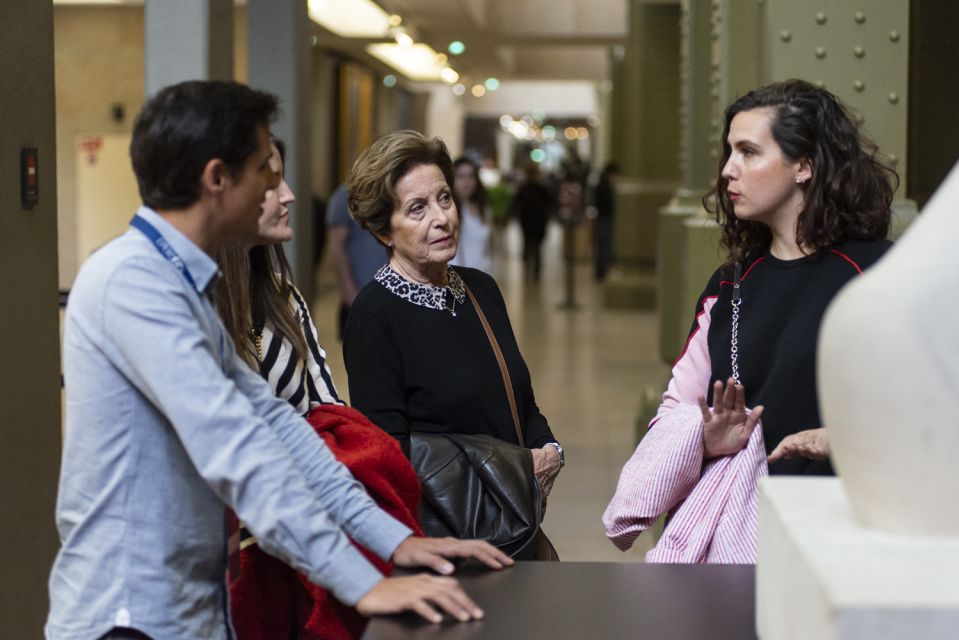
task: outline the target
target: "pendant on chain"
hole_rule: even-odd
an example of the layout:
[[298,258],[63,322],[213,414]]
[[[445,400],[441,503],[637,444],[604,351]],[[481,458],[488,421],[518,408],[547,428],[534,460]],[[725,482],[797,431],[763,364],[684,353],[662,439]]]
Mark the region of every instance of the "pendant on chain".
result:
[[457,302],[455,297],[451,296],[452,302],[448,305],[444,305],[446,309],[450,312],[453,317],[456,317],[457,315],[455,311],[456,302]]

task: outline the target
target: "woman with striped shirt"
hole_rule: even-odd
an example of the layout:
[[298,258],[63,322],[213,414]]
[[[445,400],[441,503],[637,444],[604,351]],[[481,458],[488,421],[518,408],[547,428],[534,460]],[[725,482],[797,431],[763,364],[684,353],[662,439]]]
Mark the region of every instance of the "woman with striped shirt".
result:
[[[250,248],[235,244],[222,251],[218,261],[224,274],[214,294],[218,310],[243,359],[269,382],[277,396],[286,400],[305,416],[315,406],[327,404],[344,404],[338,395],[305,300],[293,284],[290,266],[280,244],[292,239],[293,231],[289,224],[289,206],[296,198],[284,179],[278,188],[267,192],[258,223],[258,238],[263,243]],[[281,140],[273,139],[272,169],[283,175],[285,147]]]
[[[267,192],[258,221],[257,246],[234,244],[222,251],[218,259],[223,275],[214,292],[214,301],[241,357],[267,380],[277,396],[289,402],[310,423],[334,455],[342,461],[380,507],[421,537],[416,511],[419,499],[419,487],[415,473],[395,442],[339,398],[305,300],[293,284],[291,270],[280,244],[292,238],[288,207],[296,198],[283,177],[284,145],[274,138],[270,169],[281,177],[278,187]],[[230,570],[231,616],[239,640],[263,640],[282,637],[321,637],[333,640],[348,640],[361,636],[366,619],[290,567],[262,551],[253,536],[234,518],[230,518],[231,528]],[[390,574],[391,565],[361,546],[361,550],[385,576]]]

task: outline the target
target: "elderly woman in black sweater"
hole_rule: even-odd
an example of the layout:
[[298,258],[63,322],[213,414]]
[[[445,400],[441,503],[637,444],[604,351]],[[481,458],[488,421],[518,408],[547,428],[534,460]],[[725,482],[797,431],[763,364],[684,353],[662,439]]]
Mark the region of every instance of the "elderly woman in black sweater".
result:
[[348,183],[348,204],[353,217],[387,247],[390,259],[355,299],[344,335],[344,352],[352,404],[400,442],[409,457],[411,432],[482,434],[519,444],[503,374],[475,306],[480,306],[501,349],[526,446],[531,449],[534,471],[545,499],[564,461],[563,451],[535,402],[529,373],[514,336],[502,296],[493,278],[477,269],[448,266],[457,251],[459,216],[453,197],[454,168],[444,142],[427,138],[414,131],[401,131],[379,139],[358,158]]

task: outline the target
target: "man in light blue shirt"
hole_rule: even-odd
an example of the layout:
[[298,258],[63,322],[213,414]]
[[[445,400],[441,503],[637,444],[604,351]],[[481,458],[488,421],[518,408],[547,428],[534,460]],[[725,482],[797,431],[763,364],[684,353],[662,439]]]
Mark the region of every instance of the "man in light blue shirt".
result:
[[306,422],[239,358],[208,296],[219,271],[213,259],[224,241],[255,235],[264,193],[279,182],[269,165],[268,123],[276,111],[276,97],[229,82],[191,82],[164,89],[145,105],[135,124],[130,152],[144,205],[135,215],[130,230],[89,257],[75,281],[65,319],[64,348],[67,420],[57,513],[62,546],[50,577],[51,609],[46,628],[47,638],[231,638],[225,572],[225,506],[231,506],[265,548],[366,615],[412,609],[437,622],[440,608],[462,621],[483,615],[453,579],[425,575],[386,579],[358,552],[347,536],[399,566],[428,566],[444,574],[452,573],[449,557],[476,557],[495,569],[512,563],[485,542],[412,538],[408,529],[377,507],[357,481],[335,459]]

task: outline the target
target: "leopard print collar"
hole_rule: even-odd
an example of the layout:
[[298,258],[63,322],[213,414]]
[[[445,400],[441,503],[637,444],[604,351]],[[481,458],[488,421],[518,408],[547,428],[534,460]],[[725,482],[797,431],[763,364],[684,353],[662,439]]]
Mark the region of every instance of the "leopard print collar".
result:
[[[455,306],[464,304],[466,296],[465,286],[461,277],[453,268],[448,267],[448,286],[440,287],[430,284],[422,284],[409,281],[386,264],[375,274],[374,279],[393,294],[414,304],[439,311],[449,311],[455,316]],[[451,296],[453,300],[447,300]]]

